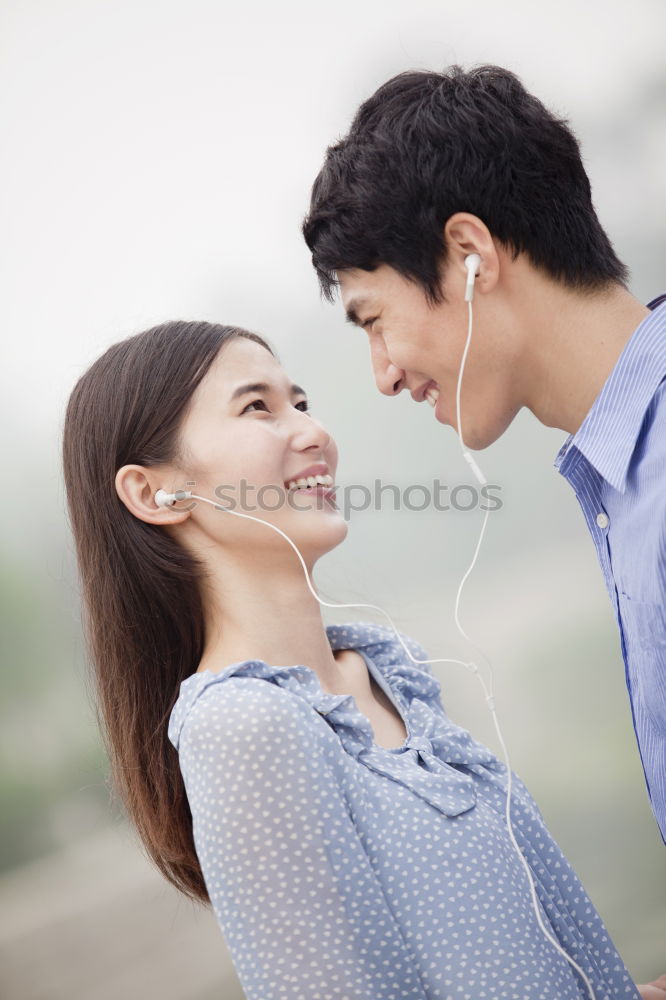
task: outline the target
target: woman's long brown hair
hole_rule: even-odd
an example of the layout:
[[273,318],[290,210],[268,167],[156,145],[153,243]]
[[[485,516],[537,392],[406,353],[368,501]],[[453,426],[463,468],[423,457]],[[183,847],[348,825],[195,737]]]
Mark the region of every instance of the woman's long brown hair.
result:
[[238,336],[253,340],[273,353],[263,338],[240,328],[204,322],[173,322],[162,324],[112,345],[81,377],[71,393],[66,410],[63,437],[63,466],[68,508],[76,548],[83,605],[83,626],[91,665],[96,714],[111,767],[110,779],[151,860],[169,881],[191,899],[210,902],[194,846],[192,820],[176,752],[167,735],[169,715],[178,696],[181,682],[195,671],[203,653],[204,627],[200,583],[205,568],[162,528],[136,518],[121,501],[114,486],[117,470],[125,464],[158,465],[178,459],[178,432],[187,404],[223,345]]

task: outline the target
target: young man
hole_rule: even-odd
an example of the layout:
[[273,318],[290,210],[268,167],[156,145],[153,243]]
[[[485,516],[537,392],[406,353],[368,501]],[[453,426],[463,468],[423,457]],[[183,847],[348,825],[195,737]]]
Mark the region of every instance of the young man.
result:
[[627,290],[627,273],[596,217],[576,138],[563,121],[552,114],[508,70],[487,65],[467,72],[455,65],[447,73],[407,72],[391,79],[359,108],[348,135],[330,148],[316,181],[303,230],[325,296],[331,301],[338,285],[348,319],[367,331],[377,387],[389,396],[408,388],[415,402],[429,401],[439,422],[456,427],[456,385],[467,334],[466,257],[475,252],[481,258],[474,289],[474,327],[461,390],[461,430],[466,446],[480,450],[498,439],[522,407],[528,407],[543,424],[569,432],[554,464],[575,490],[593,539],[618,623],[635,729],[653,812],[666,843],[666,294],[644,306]]

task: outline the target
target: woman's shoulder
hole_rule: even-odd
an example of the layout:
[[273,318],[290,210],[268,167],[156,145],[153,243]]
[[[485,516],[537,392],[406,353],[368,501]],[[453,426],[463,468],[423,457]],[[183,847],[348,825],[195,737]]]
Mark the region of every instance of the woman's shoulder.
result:
[[425,650],[418,641],[401,632],[396,633],[392,627],[363,622],[357,622],[343,625],[327,626],[327,633],[333,649],[352,648],[365,655],[382,675],[394,693],[398,693],[407,707],[415,699],[419,699],[442,711],[441,683],[433,673]]
[[306,726],[309,720],[301,702],[289,689],[274,683],[266,683],[278,668],[273,668],[261,661],[247,661],[217,672],[205,671],[194,673],[181,682],[180,691],[169,718],[168,737],[177,750],[181,750],[185,742],[212,740],[216,742],[251,745],[260,735],[263,741],[271,737],[284,739],[288,732],[294,733]]
[[410,664],[428,675],[433,674],[429,662],[420,662],[428,659],[425,649],[417,640],[388,626],[365,622],[354,622],[340,625],[329,625],[326,629],[330,644],[333,649],[351,648],[363,651],[380,666],[390,666],[400,664]]
[[[261,660],[245,660],[216,672],[206,670],[194,673],[183,680],[169,718],[168,738],[179,752],[184,742],[242,742],[249,744],[258,737],[272,732],[275,739],[285,739],[288,731],[307,733],[305,738],[308,743],[317,737],[314,709],[327,713],[347,696],[326,694],[322,690],[315,673],[305,665],[273,666]],[[428,664],[418,662],[427,658],[424,648],[414,639],[389,627],[365,622],[356,622],[340,625],[329,625],[326,629],[331,649],[355,649],[368,657],[392,687],[409,700],[414,696],[439,698],[440,686]]]

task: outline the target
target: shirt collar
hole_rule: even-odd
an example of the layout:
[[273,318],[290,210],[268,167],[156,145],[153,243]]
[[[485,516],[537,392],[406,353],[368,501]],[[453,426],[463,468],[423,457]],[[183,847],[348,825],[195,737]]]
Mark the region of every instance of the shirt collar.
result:
[[629,465],[647,408],[659,384],[666,376],[666,293],[647,303],[652,312],[643,319],[631,336],[603,387],[577,432],[567,438],[557,454],[554,465],[565,477],[573,460],[573,449],[582,454],[609,484],[621,493],[625,491]]

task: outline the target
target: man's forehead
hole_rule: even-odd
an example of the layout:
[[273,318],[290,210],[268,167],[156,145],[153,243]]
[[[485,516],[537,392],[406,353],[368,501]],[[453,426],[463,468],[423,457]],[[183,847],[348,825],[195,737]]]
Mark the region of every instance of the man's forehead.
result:
[[355,304],[360,304],[361,297],[370,303],[378,299],[384,292],[396,273],[389,265],[379,264],[371,270],[367,270],[359,268],[339,269],[336,274],[343,305],[347,308],[349,302],[353,296]]
[[370,272],[360,269],[340,269],[336,274],[343,297],[355,294],[369,294],[373,288],[373,278],[377,278],[375,272]]
[[350,322],[356,322],[362,311],[372,307],[377,298],[377,290],[371,285],[371,276],[362,274],[357,277],[348,273],[344,276],[339,276],[340,285],[341,301],[347,317]]

